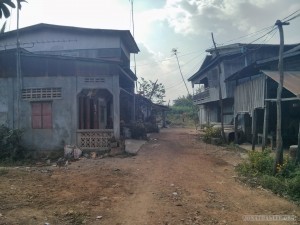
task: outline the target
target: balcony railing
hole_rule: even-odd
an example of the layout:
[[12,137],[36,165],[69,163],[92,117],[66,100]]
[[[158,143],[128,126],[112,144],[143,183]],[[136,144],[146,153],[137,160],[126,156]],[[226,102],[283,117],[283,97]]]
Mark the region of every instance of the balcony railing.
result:
[[83,150],[109,150],[110,148],[110,139],[113,135],[113,130],[111,129],[89,129],[87,130],[77,130],[77,137],[78,147]]
[[209,88],[205,88],[205,89],[204,91],[197,94],[193,96],[193,101],[196,102],[206,99],[208,99],[210,96]]

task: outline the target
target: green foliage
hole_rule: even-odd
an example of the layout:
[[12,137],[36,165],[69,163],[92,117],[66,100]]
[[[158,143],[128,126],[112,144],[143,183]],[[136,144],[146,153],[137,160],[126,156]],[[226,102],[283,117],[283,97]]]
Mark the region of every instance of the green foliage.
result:
[[[12,0],[1,0],[0,3],[0,18],[2,18],[4,14],[5,19],[6,17],[7,19],[10,15],[10,9],[8,8],[16,8],[16,6]],[[19,9],[21,9],[21,3],[23,2],[27,2],[24,0],[17,0],[18,8]]]
[[221,140],[221,129],[219,128],[214,128],[210,126],[205,129],[203,137],[203,141],[206,143],[211,143],[212,138],[220,138]]
[[267,150],[262,152],[252,151],[248,153],[249,156],[248,160],[241,163],[236,167],[236,170],[240,176],[246,178],[246,182],[252,185],[257,186],[261,186],[264,188],[269,189],[276,194],[287,196],[291,199],[295,200],[300,202],[300,166],[296,166],[294,162],[285,156],[283,165],[277,165],[277,174],[273,177],[273,167],[274,159],[271,154],[271,151]]
[[21,140],[23,132],[21,130],[17,129],[10,129],[7,127],[1,124],[0,129],[0,160],[9,160],[7,159],[14,160],[18,160],[23,158],[24,156],[24,149],[21,145]]
[[148,80],[148,81],[141,77],[140,80],[139,82],[138,80],[139,88],[139,92],[145,97],[153,102],[158,104],[162,104],[164,102],[165,92],[165,88],[163,84],[161,83],[154,82],[150,80]]
[[294,200],[300,201],[300,168],[299,168],[296,174],[298,174],[293,177],[293,178],[288,181],[287,186],[287,194]]
[[139,123],[134,123],[131,127],[130,129],[131,133],[131,137],[134,139],[146,139],[147,137],[147,132],[144,124],[137,122]]
[[279,194],[282,195],[286,192],[287,188],[286,184],[283,180],[279,179],[278,178],[271,175],[262,175],[259,179],[259,183],[263,188],[268,189],[275,193],[275,194]]
[[159,133],[159,128],[157,124],[155,124],[147,122],[147,123],[144,124],[145,128],[147,133]]
[[177,125],[189,124],[190,122],[194,125],[198,124],[198,120],[197,107],[193,104],[193,100],[191,95],[186,95],[188,96],[183,96],[176,99],[171,107],[171,111],[168,112],[169,117],[168,117],[171,121],[172,124],[179,124]]

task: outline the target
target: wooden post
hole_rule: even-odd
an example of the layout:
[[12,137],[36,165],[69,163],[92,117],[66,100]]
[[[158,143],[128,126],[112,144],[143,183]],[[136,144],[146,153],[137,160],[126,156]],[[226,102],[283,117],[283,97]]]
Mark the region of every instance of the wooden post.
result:
[[234,141],[235,144],[238,144],[238,113],[234,118],[234,132],[235,136]]
[[166,111],[164,110],[162,110],[162,123],[163,121],[162,126],[164,128],[166,128]]
[[279,59],[278,65],[279,73],[279,82],[277,90],[277,99],[276,103],[277,107],[277,118],[276,139],[276,154],[273,169],[273,174],[277,174],[277,164],[282,165],[283,163],[283,146],[282,142],[281,125],[281,118],[282,114],[281,109],[281,101],[282,89],[284,80],[283,63],[283,59],[284,41],[284,37],[282,25],[287,25],[290,23],[284,22],[279,21],[281,20],[277,20],[275,24],[276,25],[278,26],[280,37]]
[[84,129],[84,97],[80,96],[79,99],[79,129]]
[[269,103],[267,100],[265,103],[264,114],[264,118],[263,131],[262,146],[262,150],[264,150],[266,146],[267,137],[268,133],[269,119]]
[[222,138],[225,144],[226,143],[227,143],[224,130],[224,126],[223,109],[223,100],[222,96],[221,81],[221,70],[219,52],[217,48],[216,47],[216,42],[215,44],[213,33],[211,33],[212,39],[216,53],[216,56],[218,60],[218,70],[219,86],[219,101],[220,109],[221,125],[221,130]]
[[252,116],[252,150],[255,150],[256,136],[256,132],[257,116],[257,112],[254,108]]
[[115,138],[119,139],[120,135],[120,95],[119,80],[119,76],[117,75],[113,75],[113,124],[114,134]]
[[296,165],[300,164],[300,122],[299,120],[299,124],[298,139],[298,146],[296,156],[296,160],[295,161]]

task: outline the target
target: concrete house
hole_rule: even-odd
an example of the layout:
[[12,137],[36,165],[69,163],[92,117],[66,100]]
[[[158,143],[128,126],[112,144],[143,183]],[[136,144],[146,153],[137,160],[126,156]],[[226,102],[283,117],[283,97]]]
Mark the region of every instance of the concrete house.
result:
[[[4,124],[12,128],[19,128],[24,130],[24,143],[31,148],[42,150],[48,150],[60,148],[66,144],[75,144],[83,149],[107,149],[109,140],[113,136],[120,138],[120,121],[130,122],[135,119],[134,104],[134,83],[137,78],[130,68],[130,54],[140,52],[134,39],[128,30],[111,30],[82,28],[44,24],[38,24],[33,26],[23,28],[19,30],[20,48],[16,49],[17,31],[11,31],[0,35],[0,124]],[[20,66],[18,72],[16,60],[19,54]]]
[[[221,122],[219,99],[219,85],[221,89],[223,106],[223,116],[224,124],[233,124],[234,114],[234,91],[237,83],[233,80],[224,81],[233,74],[238,71],[258,60],[261,60],[278,55],[279,47],[278,45],[255,44],[242,44],[238,43],[219,47],[218,46],[219,56],[218,58],[214,48],[205,51],[209,53],[204,60],[198,71],[188,79],[192,84],[193,88],[198,86],[199,84],[201,92],[193,96],[194,104],[199,106],[199,121],[200,125]],[[296,45],[286,46],[287,51]],[[217,68],[219,63],[221,71]]]
[[[275,148],[276,130],[276,105],[277,89],[279,81],[278,60],[278,56],[262,60],[258,60],[246,67],[238,71],[227,79],[226,82],[234,81],[237,85],[234,94],[234,116],[236,121],[242,121],[238,119],[244,117],[244,122],[249,121],[246,123],[241,123],[236,124],[244,128],[247,141],[252,142],[254,148],[257,142],[264,146],[269,145]],[[300,114],[300,45],[284,52],[283,58],[284,74],[284,79],[282,97],[282,131],[283,145],[287,148],[291,145],[297,144],[297,140],[299,128]]]

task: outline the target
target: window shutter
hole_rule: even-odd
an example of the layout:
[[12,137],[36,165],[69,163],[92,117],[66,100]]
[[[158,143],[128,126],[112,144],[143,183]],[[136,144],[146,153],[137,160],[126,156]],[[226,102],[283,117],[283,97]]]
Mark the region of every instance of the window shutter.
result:
[[51,129],[52,127],[52,109],[51,105],[52,106],[50,102],[45,102],[43,103],[42,104],[42,120],[43,128],[46,129]]
[[41,103],[32,103],[32,128],[34,129],[38,129],[42,128],[42,117],[41,113],[42,113]]

